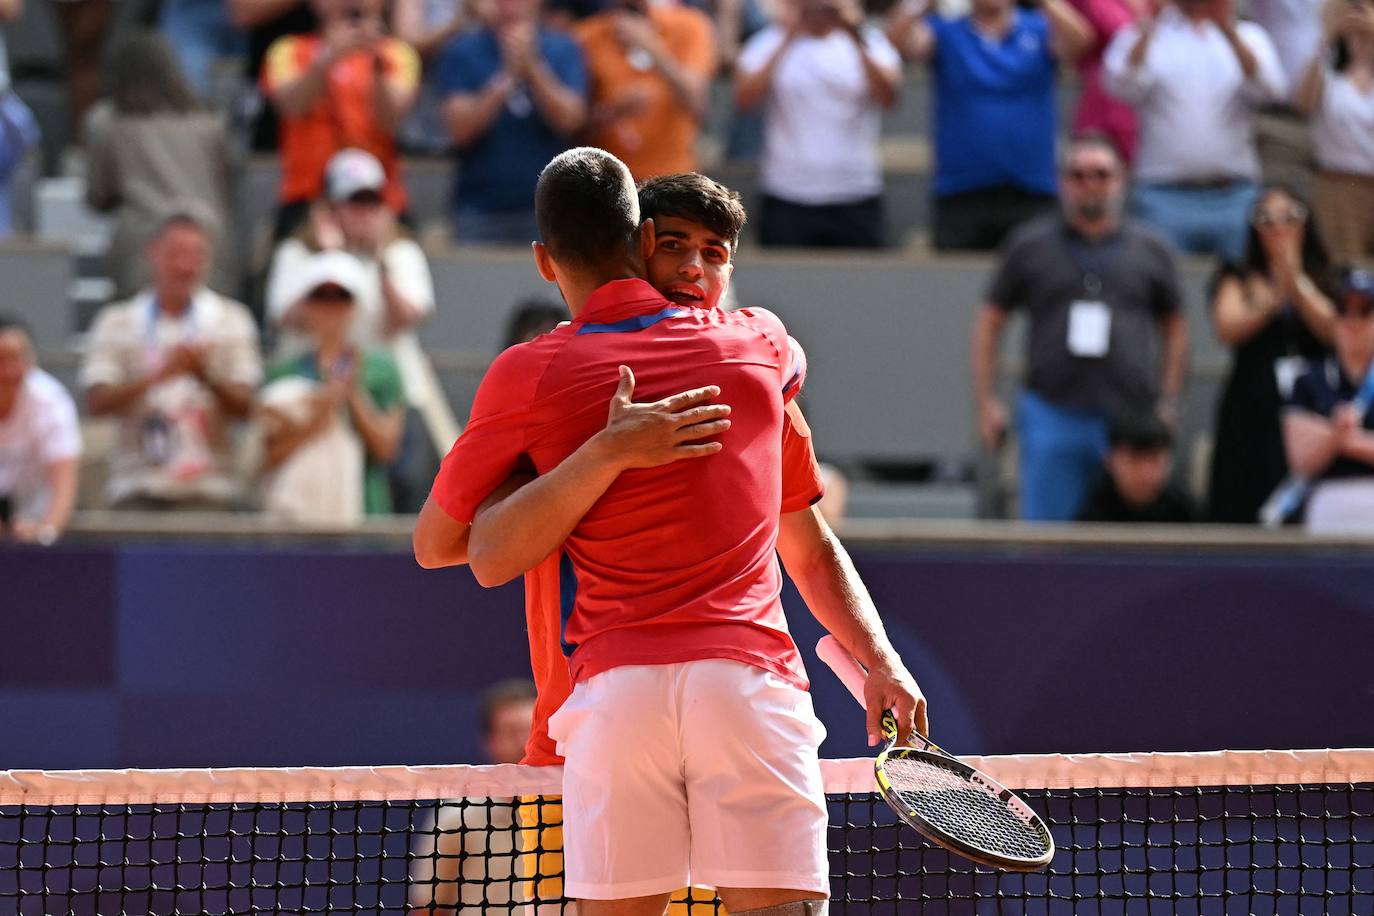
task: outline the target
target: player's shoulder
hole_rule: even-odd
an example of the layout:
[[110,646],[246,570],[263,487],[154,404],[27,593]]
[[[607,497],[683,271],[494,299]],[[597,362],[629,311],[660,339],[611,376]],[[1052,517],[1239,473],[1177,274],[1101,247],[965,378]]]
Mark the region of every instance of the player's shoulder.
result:
[[575,333],[570,324],[565,323],[526,342],[515,344],[499,354],[488,369],[486,379],[512,386],[535,386],[547,367],[569,342],[575,338]]

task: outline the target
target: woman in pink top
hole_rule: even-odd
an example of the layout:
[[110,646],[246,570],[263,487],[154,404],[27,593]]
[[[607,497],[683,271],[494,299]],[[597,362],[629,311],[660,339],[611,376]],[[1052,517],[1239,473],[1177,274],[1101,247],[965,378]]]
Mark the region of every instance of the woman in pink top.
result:
[[1074,135],[1092,132],[1101,133],[1111,140],[1128,164],[1132,161],[1136,145],[1137,129],[1135,114],[1129,106],[1108,93],[1102,84],[1100,75],[1105,51],[1117,31],[1139,18],[1149,17],[1152,5],[1150,0],[1071,0],[1072,5],[1089,23],[1095,35],[1089,49],[1076,62],[1082,84],[1082,88],[1073,123]]

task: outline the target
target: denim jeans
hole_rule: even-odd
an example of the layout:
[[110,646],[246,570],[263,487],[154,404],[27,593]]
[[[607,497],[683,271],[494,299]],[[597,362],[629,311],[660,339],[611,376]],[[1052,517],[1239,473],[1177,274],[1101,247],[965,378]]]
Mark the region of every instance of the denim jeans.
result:
[[159,27],[176,55],[189,82],[198,95],[205,96],[210,92],[211,67],[218,58],[239,56],[247,52],[246,35],[230,21],[226,2],[222,0],[165,0],[160,15]]
[[1131,204],[1137,216],[1167,237],[1181,252],[1215,256],[1237,263],[1244,257],[1250,216],[1259,195],[1257,184],[1249,181],[1237,181],[1221,187],[1188,187],[1166,184],[1139,184],[1134,191]]
[[1019,396],[1016,411],[1016,423],[1020,454],[1020,512],[1023,519],[1033,521],[1072,521],[1077,517],[1091,488],[1103,471],[1103,462],[1108,449],[1109,419],[1104,411],[1064,407],[1053,404],[1028,390]]

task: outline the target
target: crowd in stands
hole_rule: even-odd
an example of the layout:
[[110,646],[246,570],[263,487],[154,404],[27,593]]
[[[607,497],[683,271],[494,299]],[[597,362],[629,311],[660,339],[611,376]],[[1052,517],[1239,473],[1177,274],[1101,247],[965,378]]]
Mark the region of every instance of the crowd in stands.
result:
[[[640,180],[697,168],[717,84],[732,88],[726,157],[757,160],[759,199],[749,202],[756,241],[764,247],[889,247],[882,128],[918,67],[933,101],[930,244],[937,251],[999,251],[970,344],[980,443],[993,451],[1015,430],[1023,518],[1206,519],[1250,524],[1285,477],[1374,479],[1366,377],[1374,349],[1374,293],[1359,266],[1374,258],[1374,0],[1181,0],[970,0],[966,9],[925,0],[866,10],[855,0],[234,0],[161,0],[155,31],[128,30],[106,43],[112,0],[58,3],[88,204],[114,217],[108,270],[116,295],[91,326],[79,382],[87,415],[117,419],[121,432],[106,475],[110,505],[149,508],[257,506],[285,517],[332,525],[419,506],[438,455],[460,428],[415,334],[437,301],[411,212],[404,153],[450,154],[456,164],[447,231],[454,244],[527,244],[535,235],[532,191],[541,166],[564,148],[584,142],[615,152]],[[0,324],[0,524],[13,535],[39,541],[61,530],[71,512],[76,438],[70,399],[38,368],[21,325]],[[1172,452],[1189,349],[1178,254],[1211,257],[1220,265],[1209,296],[1216,335],[1235,355],[1218,411],[1209,491],[1202,510],[1175,491]],[[256,289],[232,224],[241,147],[274,151],[281,169],[277,205]],[[10,84],[0,42],[0,238],[10,232],[9,182],[37,139],[33,116]],[[1028,316],[1026,378],[1012,410],[1002,402],[997,367],[1002,330],[1018,311]],[[252,419],[261,432],[262,492],[242,492],[233,426]],[[311,485],[320,467],[343,468],[359,485],[345,494]],[[1070,123],[1058,123],[1058,86],[1073,68],[1080,90]],[[513,340],[557,322],[555,312],[529,302]],[[236,66],[251,105],[216,89]],[[18,17],[24,0],[0,0],[0,21]],[[260,321],[238,299],[261,300]]]

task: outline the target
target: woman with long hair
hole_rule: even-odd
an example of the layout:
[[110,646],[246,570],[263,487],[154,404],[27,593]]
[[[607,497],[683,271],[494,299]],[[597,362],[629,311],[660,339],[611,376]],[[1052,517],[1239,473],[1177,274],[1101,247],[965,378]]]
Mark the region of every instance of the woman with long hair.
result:
[[1219,406],[1209,488],[1209,516],[1214,522],[1256,523],[1260,507],[1288,472],[1279,417],[1283,403],[1308,362],[1323,356],[1331,339],[1336,315],[1327,290],[1331,281],[1330,262],[1304,202],[1293,192],[1274,185],[1263,191],[1251,217],[1245,262],[1221,267],[1210,294],[1216,336],[1235,353]]
[[1311,118],[1313,147],[1318,169],[1313,182],[1313,208],[1334,262],[1345,266],[1374,258],[1374,0],[1327,0],[1323,13],[1322,39],[1294,94],[1294,108]]
[[134,294],[148,278],[142,246],[170,209],[193,209],[217,226],[214,266],[208,279],[211,287],[232,297],[239,292],[230,239],[225,231],[233,169],[227,130],[223,117],[201,106],[164,39],[153,31],[137,31],[123,38],[107,53],[106,96],[88,112],[83,133],[88,158],[87,199],[92,208],[114,214],[115,229],[109,256],[109,269],[119,299]]

